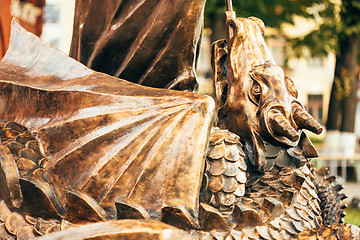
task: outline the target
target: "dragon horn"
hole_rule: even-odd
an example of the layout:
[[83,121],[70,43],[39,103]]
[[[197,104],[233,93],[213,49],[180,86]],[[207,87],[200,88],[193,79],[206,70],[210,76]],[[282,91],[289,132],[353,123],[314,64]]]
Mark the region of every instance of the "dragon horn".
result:
[[323,129],[321,125],[305,110],[300,107],[301,106],[295,106],[293,110],[293,116],[294,120],[298,127],[306,129],[311,131],[317,134],[319,134],[321,133]]
[[284,136],[292,141],[295,141],[299,139],[299,135],[282,113],[273,110],[269,112],[269,120],[271,128],[276,134]]

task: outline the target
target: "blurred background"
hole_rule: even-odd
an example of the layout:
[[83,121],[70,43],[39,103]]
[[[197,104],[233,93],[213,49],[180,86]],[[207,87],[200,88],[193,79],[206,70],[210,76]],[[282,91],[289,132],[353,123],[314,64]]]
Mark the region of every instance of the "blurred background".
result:
[[[359,69],[360,59],[359,49],[360,21],[360,0],[233,0],[234,9],[238,17],[256,16],[262,19],[266,26],[265,38],[268,46],[277,64],[284,68],[286,74],[294,81],[299,93],[299,99],[310,113],[327,129],[319,136],[308,133],[319,152],[320,157],[311,161],[318,167],[328,167],[331,174],[338,176],[338,180],[346,186],[344,191],[349,197],[347,201],[351,207],[347,211],[346,221],[360,226],[360,92]],[[5,53],[9,39],[11,18],[16,17],[25,28],[66,53],[69,52],[72,33],[75,0],[0,0],[0,60]],[[214,95],[213,76],[210,63],[211,42],[225,38],[225,24],[224,20],[225,0],[207,0],[204,16],[204,27],[197,72],[200,85],[199,92]]]

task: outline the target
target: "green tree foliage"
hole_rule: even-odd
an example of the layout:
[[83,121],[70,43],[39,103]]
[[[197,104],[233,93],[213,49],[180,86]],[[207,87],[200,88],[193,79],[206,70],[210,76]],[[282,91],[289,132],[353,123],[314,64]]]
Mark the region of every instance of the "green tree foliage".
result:
[[[312,55],[324,55],[333,50],[337,50],[337,34],[342,29],[339,14],[339,6],[335,4],[332,0],[247,0],[232,0],[234,9],[238,17],[244,17],[255,16],[263,20],[266,26],[280,30],[283,23],[294,24],[294,17],[297,16],[312,20],[318,23],[319,27],[307,35],[292,39],[288,39],[289,45],[292,50],[290,54],[300,57],[303,52],[304,48],[310,48]],[[213,29],[214,33],[212,40],[224,37],[224,32],[217,34],[222,30],[220,26],[224,27],[224,22],[223,18],[225,10],[225,0],[207,0],[205,11],[205,26]]]
[[[289,43],[295,55],[300,57],[305,47],[311,50],[312,55],[325,55],[330,51],[339,51],[338,42],[340,36],[348,36],[352,33],[360,33],[360,0],[342,0],[342,4],[338,4],[333,0],[241,0],[232,0],[234,8],[238,17],[243,17],[256,16],[263,20],[266,26],[271,27],[276,29],[280,29],[283,23],[294,24],[294,16],[299,16],[308,19],[312,19],[320,25],[307,35],[297,38],[289,39]],[[205,26],[214,29],[215,21],[222,21],[225,10],[225,0],[207,0],[205,12]]]
[[300,55],[304,47],[309,48],[311,51],[312,55],[322,55],[326,54],[330,51],[334,51],[340,54],[340,50],[339,47],[341,40],[351,35],[360,33],[360,0],[342,0],[340,4],[336,4],[329,0],[324,0],[318,7],[318,16],[317,20],[319,24],[319,27],[307,35],[300,38],[290,39],[290,43],[297,52],[298,57]]
[[[326,0],[250,0],[233,0],[233,7],[236,12],[238,17],[244,17],[255,16],[262,19],[267,27],[279,28],[282,23],[293,23],[293,16],[295,15],[302,16],[308,18],[315,18],[314,14],[308,11],[308,8],[313,6],[317,4],[321,4]],[[207,0],[206,9],[206,25],[213,19],[217,19],[223,17],[225,10],[225,0]]]

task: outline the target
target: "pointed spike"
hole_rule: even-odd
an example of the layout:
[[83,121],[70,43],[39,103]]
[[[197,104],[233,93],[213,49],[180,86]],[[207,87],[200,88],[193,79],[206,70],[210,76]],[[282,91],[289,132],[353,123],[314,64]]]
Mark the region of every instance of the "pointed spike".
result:
[[345,209],[349,207],[348,206],[347,204],[343,204],[341,207],[341,209]]
[[190,230],[195,228],[197,229],[199,228],[199,224],[197,221],[191,214],[184,206],[174,207],[170,206],[166,206],[162,208],[161,221],[163,222],[174,226],[185,230]]
[[293,107],[293,117],[295,121],[295,122],[300,128],[304,128],[313,132],[317,134],[319,134],[323,131],[323,127],[305,110],[297,104]]
[[338,199],[343,200],[349,197],[345,194],[343,193],[341,193],[338,197]]
[[307,135],[303,132],[301,135],[301,139],[299,143],[300,148],[301,146],[302,152],[305,158],[312,158],[319,157],[319,155],[316,149]]
[[225,219],[218,210],[213,207],[209,205],[204,203],[200,203],[200,209],[199,216],[201,228],[206,231],[210,231],[215,229],[219,230],[223,230],[229,228]]
[[340,184],[337,184],[334,189],[337,191],[342,191],[340,190],[344,189],[344,185]]
[[128,199],[117,197],[115,200],[115,204],[117,211],[117,219],[150,219],[150,217],[147,211],[141,206],[132,202]]
[[71,222],[76,223],[85,223],[92,222],[103,221],[107,219],[107,214],[105,210],[97,203],[97,201],[88,195],[74,189],[68,188],[67,187],[66,192],[67,203],[68,209],[67,214],[65,219]]
[[289,122],[280,112],[276,110],[273,110],[269,112],[269,120],[271,128],[274,132],[276,134],[282,136],[284,136],[292,141],[296,141],[298,140],[300,136],[299,135]]

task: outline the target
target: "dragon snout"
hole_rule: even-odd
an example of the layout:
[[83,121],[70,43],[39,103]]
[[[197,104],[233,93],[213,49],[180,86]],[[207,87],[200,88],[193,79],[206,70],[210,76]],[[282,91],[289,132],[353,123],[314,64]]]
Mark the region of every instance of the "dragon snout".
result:
[[284,107],[280,106],[273,106],[269,108],[263,120],[265,124],[267,132],[273,138],[279,142],[289,146],[296,146],[299,139],[302,129],[307,129],[319,135],[322,131],[322,127],[303,107],[296,103],[294,103],[290,111],[286,111]]

